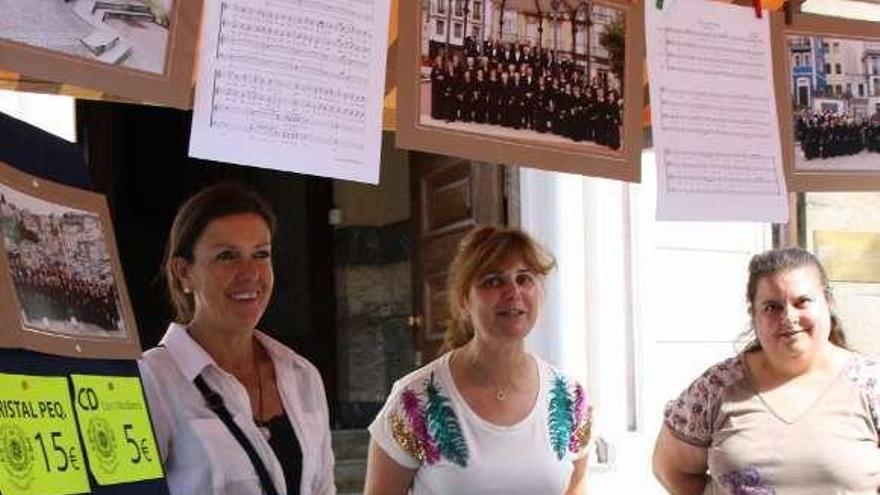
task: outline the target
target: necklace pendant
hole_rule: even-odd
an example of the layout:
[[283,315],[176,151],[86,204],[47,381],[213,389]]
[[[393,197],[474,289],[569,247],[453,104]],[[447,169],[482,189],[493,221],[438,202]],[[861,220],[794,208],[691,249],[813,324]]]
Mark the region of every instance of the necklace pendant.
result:
[[503,402],[506,398],[506,394],[504,390],[500,389],[496,391],[496,395],[495,397],[499,402]]

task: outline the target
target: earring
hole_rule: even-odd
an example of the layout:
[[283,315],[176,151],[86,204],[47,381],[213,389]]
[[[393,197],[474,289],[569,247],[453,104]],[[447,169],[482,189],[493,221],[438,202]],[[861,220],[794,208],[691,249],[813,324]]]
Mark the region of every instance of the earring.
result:
[[190,294],[192,293],[192,289],[188,287],[183,287],[183,292],[186,294]]

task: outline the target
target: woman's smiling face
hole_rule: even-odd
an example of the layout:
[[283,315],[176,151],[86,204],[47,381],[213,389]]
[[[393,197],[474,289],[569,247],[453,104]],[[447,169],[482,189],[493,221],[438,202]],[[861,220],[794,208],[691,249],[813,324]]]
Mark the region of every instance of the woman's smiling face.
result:
[[267,306],[272,294],[274,279],[271,254],[271,235],[269,227],[262,217],[253,213],[241,213],[221,217],[209,222],[194,247],[192,262],[178,257],[178,272],[183,286],[191,291],[194,297],[195,311],[192,324],[233,331],[251,330],[257,325]]
[[757,336],[763,350],[771,360],[780,362],[805,360],[809,364],[828,343],[832,325],[830,306],[818,270],[812,266],[805,266],[764,276],[758,282],[755,297],[752,303],[752,317]]

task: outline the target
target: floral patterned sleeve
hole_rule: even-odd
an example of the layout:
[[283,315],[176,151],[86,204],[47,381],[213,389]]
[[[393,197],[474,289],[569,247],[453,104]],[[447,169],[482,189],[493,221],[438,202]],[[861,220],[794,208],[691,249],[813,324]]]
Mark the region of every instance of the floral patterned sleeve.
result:
[[871,358],[861,355],[857,355],[851,362],[845,372],[849,379],[856,383],[862,391],[869,407],[874,426],[876,431],[880,432],[880,363]]
[[708,369],[675,399],[668,403],[664,412],[664,423],[675,437],[684,442],[700,447],[707,448],[711,443],[715,420],[726,388],[735,381],[744,377],[740,357],[734,357],[714,365]]

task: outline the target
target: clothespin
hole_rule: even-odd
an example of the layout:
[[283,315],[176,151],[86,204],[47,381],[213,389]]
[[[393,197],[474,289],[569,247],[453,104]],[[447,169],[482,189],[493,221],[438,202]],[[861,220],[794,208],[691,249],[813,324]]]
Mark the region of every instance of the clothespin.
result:
[[662,10],[663,8],[664,0],[656,0],[656,7],[658,10]]
[[753,5],[755,12],[755,14],[758,19],[762,19],[762,7],[761,0],[753,0]]

